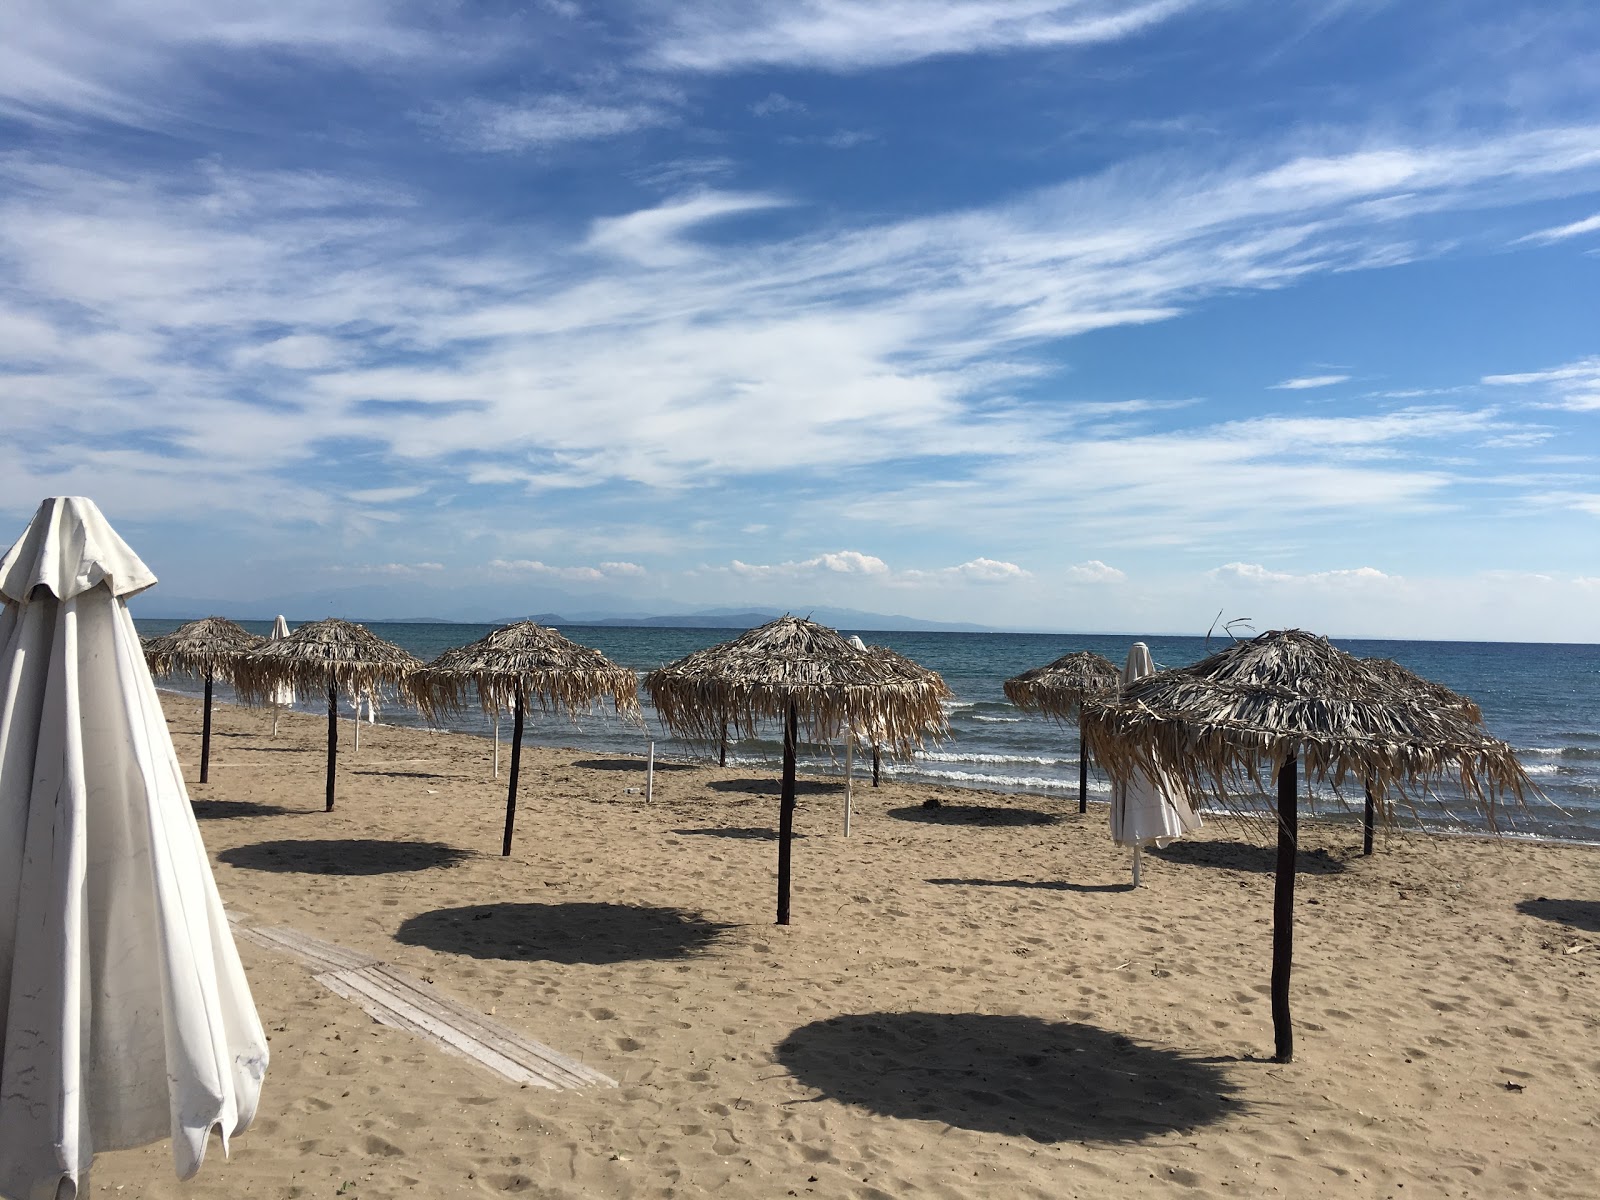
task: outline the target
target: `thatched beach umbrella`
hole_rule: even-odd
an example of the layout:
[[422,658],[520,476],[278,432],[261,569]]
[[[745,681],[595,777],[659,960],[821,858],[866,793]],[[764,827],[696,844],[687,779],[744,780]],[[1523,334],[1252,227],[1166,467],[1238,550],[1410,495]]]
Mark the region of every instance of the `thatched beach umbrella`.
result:
[[473,690],[485,715],[498,715],[509,699],[514,721],[506,815],[502,853],[509,856],[511,850],[525,710],[531,700],[544,710],[562,709],[572,718],[609,698],[618,714],[639,719],[636,673],[609,660],[598,651],[573,642],[556,632],[527,620],[497,629],[475,643],[446,651],[410,677],[406,688],[431,721],[444,712],[462,712]]
[[[1419,675],[1391,659],[1372,657],[1361,660],[1366,667],[1377,676],[1384,686],[1419,703],[1430,704],[1447,711],[1453,711],[1474,724],[1482,725],[1482,711],[1475,702],[1443,685]],[[1363,855],[1372,855],[1375,823],[1375,798],[1371,781],[1366,781],[1364,791],[1363,838]]]
[[240,658],[235,668],[237,689],[249,703],[268,703],[277,688],[287,685],[306,692],[326,688],[328,696],[328,753],[326,777],[326,811],[334,809],[338,730],[338,695],[342,689],[356,695],[363,688],[375,690],[386,685],[399,689],[421,662],[403,649],[377,637],[363,626],[335,617],[300,626],[286,637],[268,641]]
[[144,648],[147,663],[152,673],[163,675],[183,673],[201,676],[204,682],[202,737],[199,783],[208,783],[209,754],[214,680],[234,684],[234,668],[242,656],[262,643],[263,639],[248,632],[232,621],[219,617],[209,617],[184,624],[171,633],[151,640]]
[[[887,671],[911,685],[919,685],[932,688],[941,703],[954,699],[954,694],[938,673],[885,646],[867,643],[863,649]],[[871,745],[873,769],[873,787],[879,786],[881,746],[885,740],[869,722],[863,722]]]
[[1067,654],[1042,667],[1035,668],[1004,681],[1003,688],[1008,699],[1020,709],[1039,712],[1062,722],[1078,720],[1080,739],[1079,812],[1087,812],[1087,775],[1089,752],[1084,742],[1081,715],[1084,702],[1115,697],[1121,685],[1121,672],[1112,662],[1095,652],[1081,651]]
[[790,866],[795,804],[795,757],[802,722],[812,741],[832,741],[855,720],[869,725],[886,743],[908,752],[928,735],[940,736],[948,730],[941,699],[947,692],[927,678],[911,679],[868,653],[854,648],[838,632],[802,618],[787,616],[693,656],[650,672],[644,683],[665,724],[683,737],[710,739],[725,720],[752,737],[760,721],[776,718],[784,723],[783,775],[780,807],[777,924],[790,923]]
[[1272,1006],[1277,1061],[1291,1061],[1294,1049],[1288,995],[1292,959],[1293,909],[1298,827],[1298,764],[1303,762],[1308,776],[1337,784],[1351,774],[1384,791],[1393,786],[1427,795],[1448,779],[1470,803],[1488,808],[1491,821],[1498,798],[1510,794],[1520,803],[1524,788],[1533,789],[1510,747],[1460,715],[1392,689],[1362,661],[1301,630],[1274,631],[1231,646],[1188,668],[1156,673],[1125,687],[1118,701],[1086,704],[1083,725],[1090,745],[1114,778],[1126,778],[1135,768],[1158,769],[1178,779],[1191,795],[1206,793],[1238,811],[1268,800],[1263,793],[1263,766],[1276,774],[1277,870],[1275,883]]

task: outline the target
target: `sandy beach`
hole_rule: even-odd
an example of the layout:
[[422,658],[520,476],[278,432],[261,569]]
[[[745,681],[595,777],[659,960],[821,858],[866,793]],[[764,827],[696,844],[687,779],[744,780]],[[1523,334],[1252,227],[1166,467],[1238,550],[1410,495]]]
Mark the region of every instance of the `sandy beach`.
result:
[[852,836],[842,837],[843,783],[804,780],[795,850],[794,925],[773,925],[777,772],[666,764],[647,805],[642,761],[527,750],[513,856],[499,856],[504,794],[484,739],[390,727],[342,728],[338,807],[323,812],[324,719],[287,713],[274,740],[269,712],[217,707],[209,784],[197,785],[199,704],[163,694],[224,903],[246,927],[288,927],[382,960],[617,1081],[618,1086],[555,1091],[517,1085],[369,1017],[291,956],[239,940],[273,1056],[258,1118],[225,1159],[217,1142],[197,1180],[177,1183],[165,1144],[100,1157],[90,1194],[107,1197],[739,1197],[1512,1196],[1592,1197],[1600,1193],[1600,850],[1384,833],[1368,859],[1352,826],[1303,825],[1294,989],[1297,1061],[1275,1065],[1267,998],[1273,857],[1265,830],[1229,821],[1145,859],[1145,887],[1130,890],[1127,854],[1110,844],[1103,806],[1079,816],[1074,799],[992,795],[924,785],[857,786]]

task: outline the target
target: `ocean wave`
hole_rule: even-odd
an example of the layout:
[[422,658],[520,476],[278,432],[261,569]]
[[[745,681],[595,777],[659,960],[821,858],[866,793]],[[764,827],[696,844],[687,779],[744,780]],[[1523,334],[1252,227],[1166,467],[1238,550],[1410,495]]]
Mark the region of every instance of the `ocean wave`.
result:
[[983,715],[974,713],[970,715],[970,719],[975,721],[989,723],[1021,723],[1024,718],[1016,717],[1004,717]]
[[1532,764],[1524,766],[1525,773],[1531,777],[1553,775],[1561,773],[1563,769],[1560,764]]
[[[910,776],[963,786],[984,789],[1067,792],[1075,792],[1078,786],[1077,781],[1036,776],[1007,775],[968,771],[928,769],[914,764],[886,766],[886,773],[897,776]],[[1089,792],[1109,792],[1109,785],[1098,780],[1090,779]]]
[[990,764],[1010,764],[1040,766],[1076,766],[1077,758],[1068,758],[980,753],[966,753],[929,751],[916,753],[915,762],[926,762]]

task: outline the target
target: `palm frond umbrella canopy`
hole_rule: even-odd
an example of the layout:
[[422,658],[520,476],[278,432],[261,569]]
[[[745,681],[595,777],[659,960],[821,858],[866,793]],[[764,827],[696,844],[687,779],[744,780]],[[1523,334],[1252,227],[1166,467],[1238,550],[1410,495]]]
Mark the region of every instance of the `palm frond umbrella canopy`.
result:
[[1101,655],[1086,650],[1067,654],[1042,667],[1035,668],[1004,681],[1003,688],[1008,699],[1020,709],[1038,712],[1062,722],[1078,720],[1080,738],[1079,813],[1087,812],[1087,785],[1088,751],[1084,743],[1081,717],[1083,702],[1115,697],[1121,685],[1121,670]]
[[1276,1058],[1287,1063],[1293,1057],[1293,1039],[1288,997],[1293,945],[1293,908],[1298,828],[1298,773],[1338,784],[1351,775],[1378,787],[1427,796],[1448,782],[1492,817],[1502,796],[1521,802],[1525,790],[1534,790],[1511,748],[1456,712],[1421,700],[1417,693],[1396,689],[1363,662],[1304,630],[1273,631],[1235,644],[1190,667],[1156,673],[1124,687],[1119,700],[1087,703],[1082,722],[1091,749],[1117,780],[1141,768],[1167,772],[1192,795],[1209,795],[1236,812],[1272,802],[1262,791],[1264,767],[1276,776],[1277,869],[1275,878],[1272,995]]
[[360,625],[333,617],[303,625],[284,638],[267,641],[239,659],[235,669],[235,686],[247,703],[270,703],[275,690],[286,685],[300,691],[328,690],[328,752],[326,782],[326,811],[334,808],[338,733],[338,695],[342,691],[358,695],[361,689],[377,690],[386,686],[401,691],[407,678],[423,664],[403,649],[380,638]]
[[682,737],[710,740],[719,734],[724,720],[751,737],[762,720],[781,720],[784,727],[783,775],[780,808],[777,923],[790,924],[790,868],[795,802],[795,755],[802,725],[812,741],[832,741],[857,720],[876,731],[885,743],[907,753],[927,736],[941,737],[949,730],[941,700],[948,691],[937,677],[910,678],[867,651],[857,650],[838,632],[805,619],[788,616],[650,672],[643,682],[664,723]]
[[152,639],[144,648],[147,662],[152,673],[162,675],[181,673],[200,676],[204,682],[202,737],[199,782],[208,783],[208,776],[214,680],[234,684],[234,668],[242,656],[262,643],[263,639],[248,632],[232,621],[219,617],[209,617],[184,624],[170,634]]
[[[1420,703],[1431,704],[1448,711],[1454,711],[1472,723],[1482,724],[1482,711],[1474,701],[1437,682],[1416,674],[1392,659],[1374,657],[1361,660],[1386,686],[1400,693],[1410,695]],[[1368,783],[1365,788],[1363,823],[1363,855],[1371,855],[1373,851],[1375,816],[1375,798],[1372,785]]]
[[527,620],[499,628],[477,642],[448,650],[411,676],[405,686],[430,721],[447,712],[462,712],[474,694],[485,715],[497,715],[509,702],[514,722],[507,807],[502,853],[509,856],[511,849],[525,712],[531,701],[545,711],[563,710],[573,718],[608,699],[619,715],[641,720],[636,672],[612,662],[598,651],[571,641],[557,632]]
[[[292,707],[296,700],[295,688],[283,683],[273,690],[270,700],[273,710],[273,738],[277,736],[281,708]],[[286,618],[280,613],[275,619],[272,629],[267,640],[278,641],[287,637],[290,631]]]
[[[954,699],[954,693],[938,673],[887,647],[866,642],[864,650],[890,673],[913,685],[923,685],[933,689],[940,703]],[[868,720],[859,723],[858,727],[866,730],[871,747],[873,759],[873,786],[878,787],[881,755],[880,748],[886,739],[879,736],[876,727]]]

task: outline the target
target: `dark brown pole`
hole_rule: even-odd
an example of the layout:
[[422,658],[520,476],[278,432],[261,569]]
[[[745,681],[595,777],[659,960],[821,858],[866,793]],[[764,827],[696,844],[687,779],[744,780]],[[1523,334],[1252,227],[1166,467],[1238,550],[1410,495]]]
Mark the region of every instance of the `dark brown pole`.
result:
[[208,780],[209,750],[212,715],[213,681],[212,671],[208,669],[205,676],[204,687],[204,701],[201,756],[200,765],[199,782],[205,784]]
[[1080,742],[1079,801],[1079,814],[1087,813],[1087,789],[1088,751],[1084,737],[1083,722],[1080,714],[1079,737]]
[[797,703],[791,700],[785,726],[782,787],[780,805],[777,924],[786,925],[790,924],[791,848],[795,808],[796,774]]
[[1374,797],[1370,780],[1365,784],[1365,797],[1363,855],[1370,856],[1373,852],[1375,806]]
[[1275,1038],[1275,1061],[1290,1062],[1293,1057],[1293,1033],[1290,1014],[1289,997],[1293,942],[1293,906],[1297,864],[1297,756],[1289,755],[1278,772],[1278,835],[1274,903],[1273,952],[1271,983],[1271,1006]]
[[872,747],[872,787],[876,788],[879,786],[881,759],[880,747],[875,742]]
[[328,753],[327,758],[325,811],[332,811],[335,803],[335,777],[338,737],[337,685],[331,682],[329,687],[328,730]]
[[721,734],[719,748],[719,766],[725,767],[727,759],[728,733],[728,721],[726,716],[724,716],[721,723]]
[[520,765],[520,756],[524,726],[524,711],[519,686],[514,693],[514,724],[512,744],[507,805],[502,851],[503,856],[510,856]]

